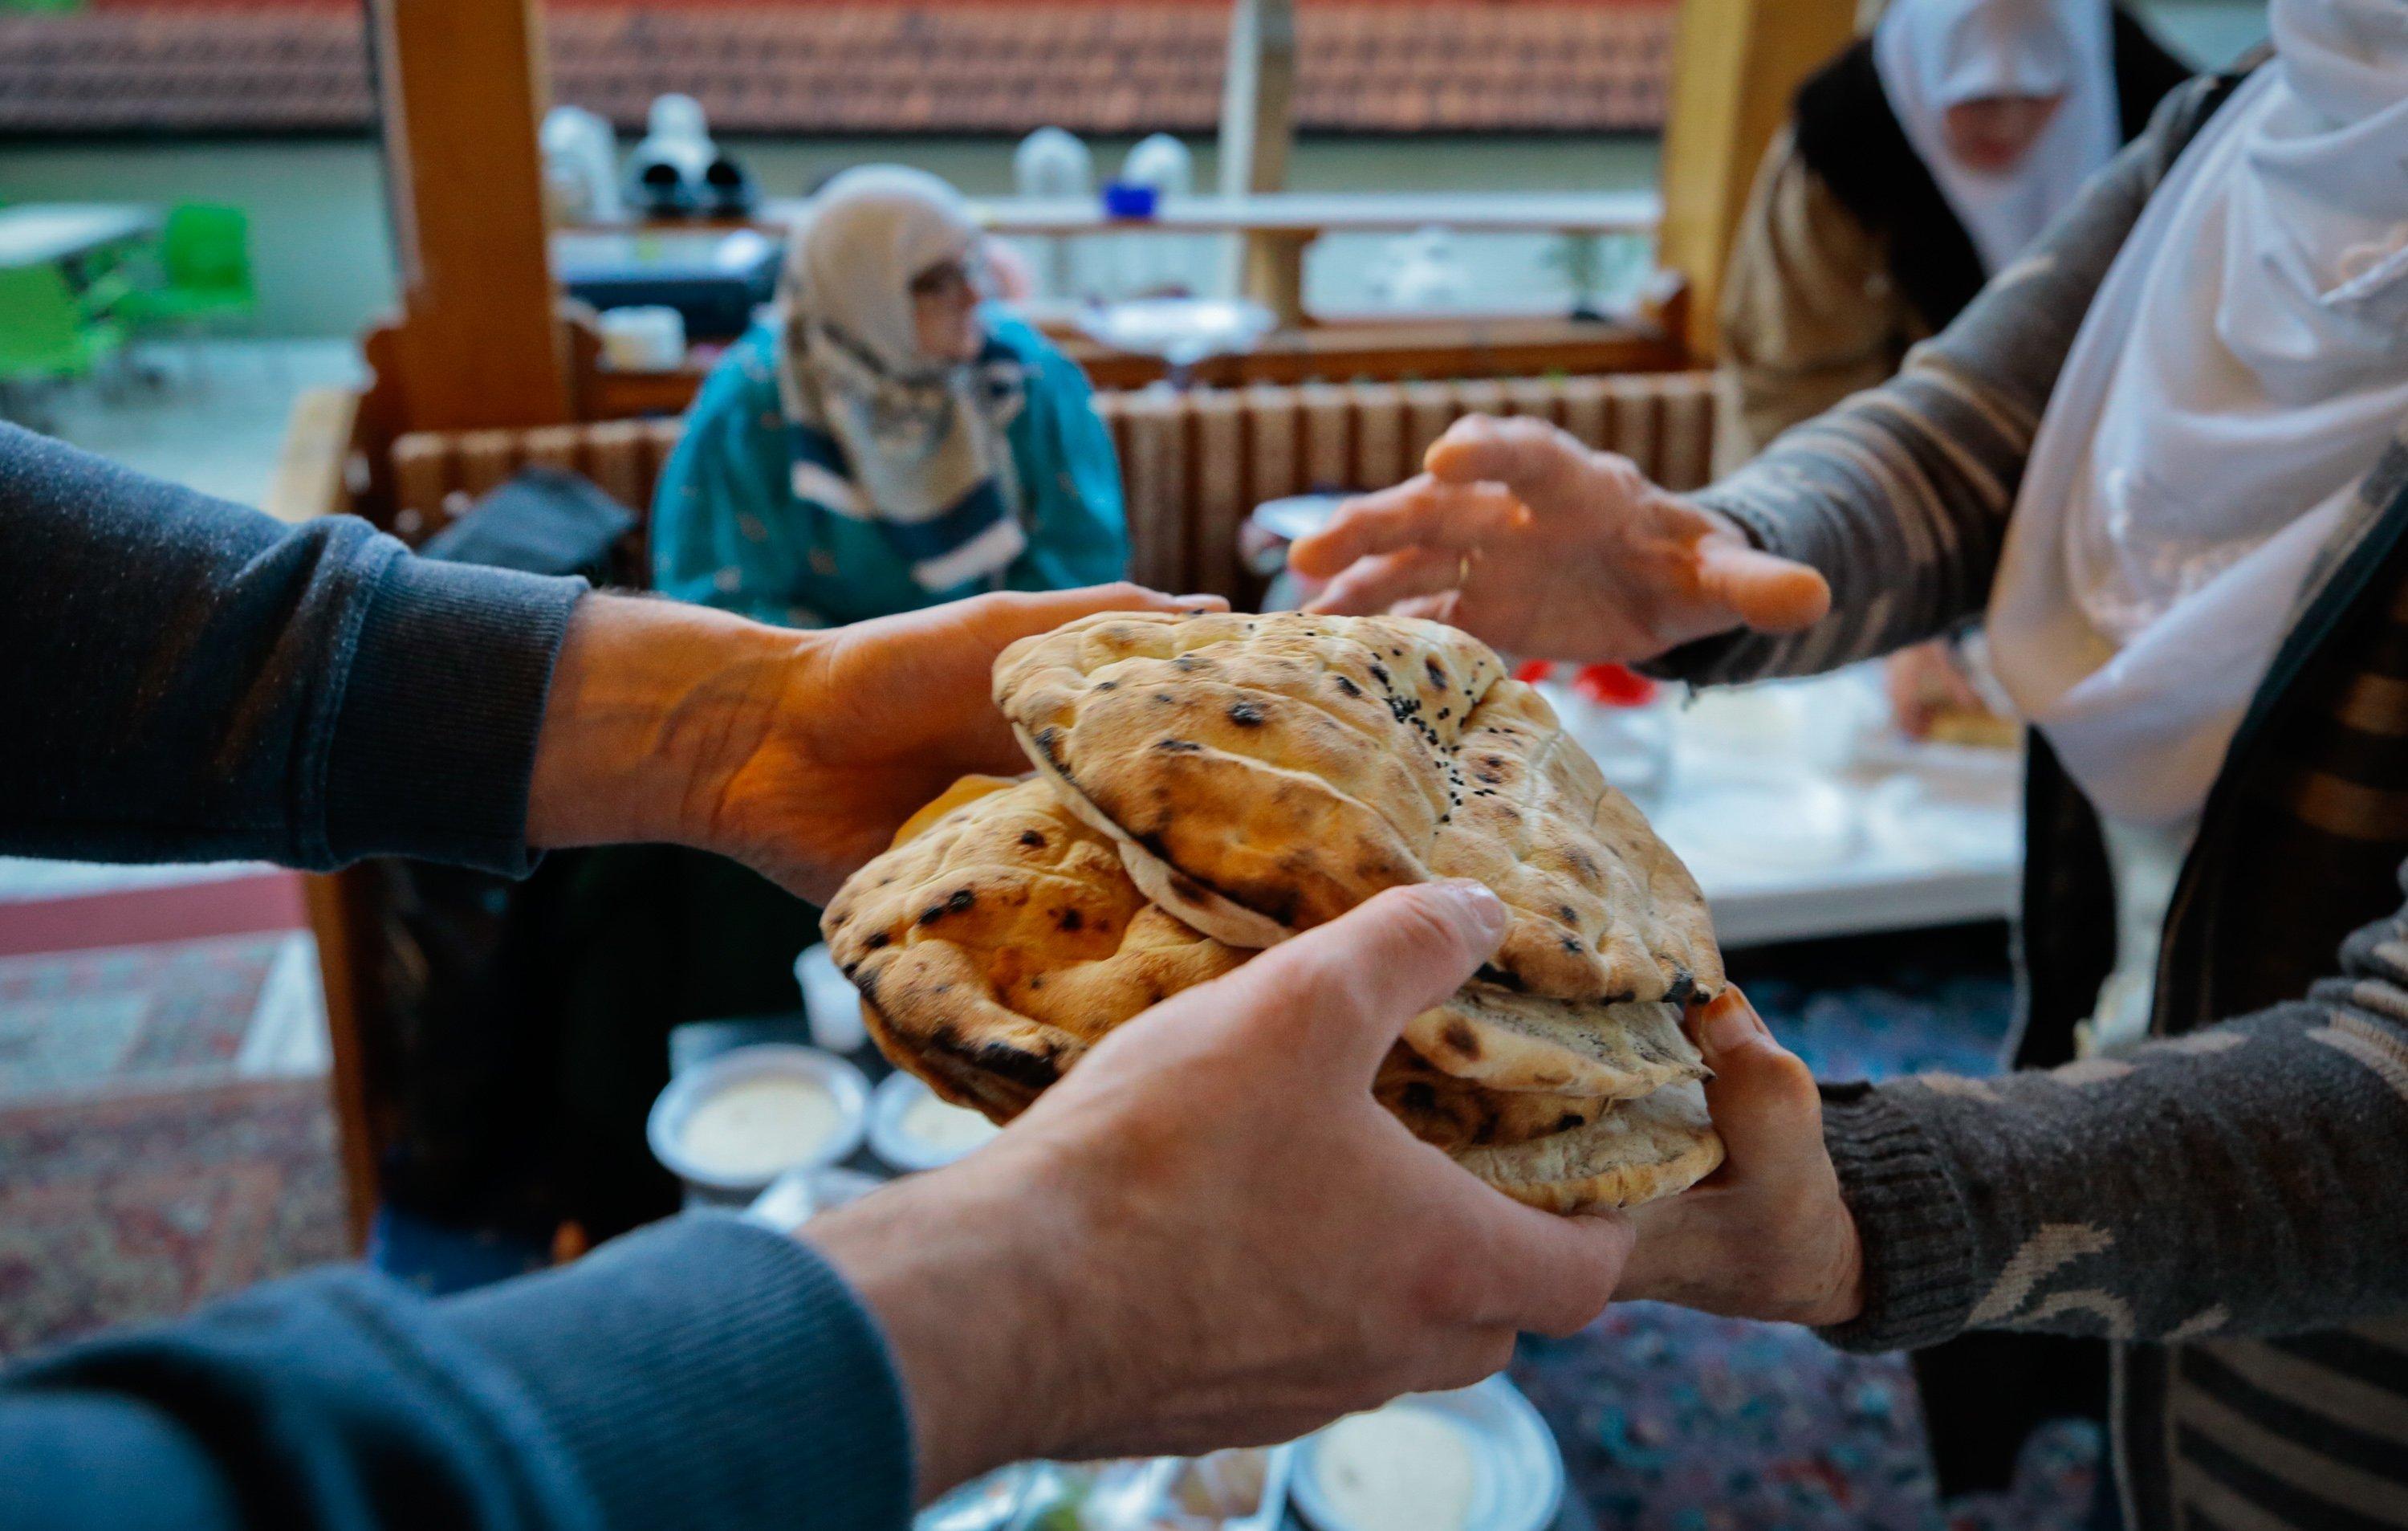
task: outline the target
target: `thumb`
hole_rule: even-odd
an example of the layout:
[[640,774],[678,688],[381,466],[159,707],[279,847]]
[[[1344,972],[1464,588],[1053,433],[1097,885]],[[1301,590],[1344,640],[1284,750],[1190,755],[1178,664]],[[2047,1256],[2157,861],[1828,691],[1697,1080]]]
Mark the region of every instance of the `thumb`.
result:
[[1739,543],[1711,539],[1698,544],[1698,574],[1700,595],[1731,613],[1746,627],[1769,633],[1794,632],[1821,620],[1829,611],[1832,596],[1826,577],[1809,566]]
[[1508,923],[1506,908],[1492,890],[1474,881],[1454,879],[1389,888],[1345,914],[1268,950],[1222,982],[1234,991],[1234,1013],[1312,1075],[1337,1081],[1349,1091],[1362,1089],[1396,1042],[1408,1020],[1453,994],[1495,950]]
[[1778,1173],[1786,1165],[1817,1163],[1821,1152],[1820,1102],[1811,1069],[1776,1041],[1740,989],[1730,986],[1702,1011],[1698,1027],[1699,1047],[1714,1075],[1703,1085],[1712,1119],[1726,1147],[1726,1177],[1742,1178]]

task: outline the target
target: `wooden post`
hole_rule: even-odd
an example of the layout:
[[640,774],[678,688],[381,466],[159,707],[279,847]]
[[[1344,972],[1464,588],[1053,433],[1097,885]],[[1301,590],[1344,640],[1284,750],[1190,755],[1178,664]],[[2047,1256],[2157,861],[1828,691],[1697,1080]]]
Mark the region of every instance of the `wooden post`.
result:
[[393,347],[404,426],[414,430],[561,424],[573,418],[571,389],[549,262],[538,134],[546,101],[538,0],[368,0],[376,45],[388,180],[404,307]]
[[[1220,191],[1227,196],[1284,190],[1292,143],[1296,41],[1293,0],[1234,0],[1218,149]],[[1239,291],[1268,305],[1284,326],[1301,321],[1301,246],[1295,240],[1257,232],[1244,237],[1239,255]]]
[[1678,19],[1660,176],[1664,205],[1659,238],[1659,264],[1683,275],[1687,295],[1686,339],[1696,360],[1711,361],[1715,352],[1719,289],[1738,221],[1743,210],[1766,147],[1788,116],[1795,92],[1807,75],[1844,46],[1853,36],[1857,0],[1683,0]]

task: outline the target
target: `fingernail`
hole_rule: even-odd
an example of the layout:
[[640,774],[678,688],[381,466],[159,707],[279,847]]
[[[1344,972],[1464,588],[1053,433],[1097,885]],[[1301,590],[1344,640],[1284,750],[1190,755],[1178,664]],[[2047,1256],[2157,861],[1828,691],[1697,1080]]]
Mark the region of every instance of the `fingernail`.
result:
[[1746,1003],[1734,992],[1727,991],[1710,1004],[1701,1028],[1702,1038],[1709,1055],[1720,1056],[1744,1046],[1756,1032]]
[[1508,911],[1498,895],[1484,884],[1469,879],[1444,879],[1433,886],[1455,904],[1460,918],[1484,945],[1484,949],[1492,948],[1502,938],[1508,920]]

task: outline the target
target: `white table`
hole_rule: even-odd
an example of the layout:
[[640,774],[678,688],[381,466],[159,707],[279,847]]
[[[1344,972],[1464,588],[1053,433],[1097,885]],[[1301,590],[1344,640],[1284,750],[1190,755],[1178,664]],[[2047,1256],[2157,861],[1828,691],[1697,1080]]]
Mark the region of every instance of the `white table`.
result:
[[156,208],[134,204],[27,204],[0,209],[0,268],[21,268],[74,259],[113,244],[148,236],[159,228],[163,218]]
[[1885,708],[1873,677],[1862,672],[1708,695],[1672,714],[1673,762],[1663,790],[1640,799],[1651,821],[1697,877],[1712,906],[1718,938],[1727,947],[2011,917],[2016,909],[2023,856],[2019,758],[2001,751],[1906,744],[1883,729]]

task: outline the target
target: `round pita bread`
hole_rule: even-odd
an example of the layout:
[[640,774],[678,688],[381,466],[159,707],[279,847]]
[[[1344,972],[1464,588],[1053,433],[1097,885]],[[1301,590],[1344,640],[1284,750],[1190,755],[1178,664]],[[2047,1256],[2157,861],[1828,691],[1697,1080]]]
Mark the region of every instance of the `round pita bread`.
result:
[[1148,899],[1229,945],[1261,946],[1340,915],[1385,887],[1448,876],[1470,876],[1498,890],[1513,917],[1483,981],[1505,992],[1584,1002],[1683,1002],[1719,991],[1724,976],[1696,882],[1526,685],[1508,679],[1493,651],[1453,628],[1409,618],[1350,618],[1291,614],[1103,614],[1012,645],[996,661],[996,696],[1032,759],[1070,808],[1111,839]]
[[1461,1149],[1455,1154],[1457,1163],[1510,1196],[1544,1210],[1570,1214],[1600,1206],[1626,1207],[1677,1194],[1713,1172],[1722,1162],[1725,1148],[1713,1128],[1701,1087],[1693,1081],[1670,1086],[1644,1099],[1619,1104],[1589,1124],[1522,1144]]
[[[1230,971],[1253,954],[1206,937],[1142,899],[1106,841],[1064,809],[1041,783],[967,778],[903,827],[895,847],[862,869],[831,902],[824,920],[834,957],[865,994],[865,1015],[882,1049],[948,1099],[1005,1121],[1018,1114],[1110,1030],[1171,994]],[[1543,1141],[1608,1119],[1617,1107],[1604,1095],[1490,1089],[1448,1073],[1400,1042],[1375,1078],[1372,1093],[1421,1138],[1449,1151]],[[1442,1009],[1433,1026],[1462,1021]]]

